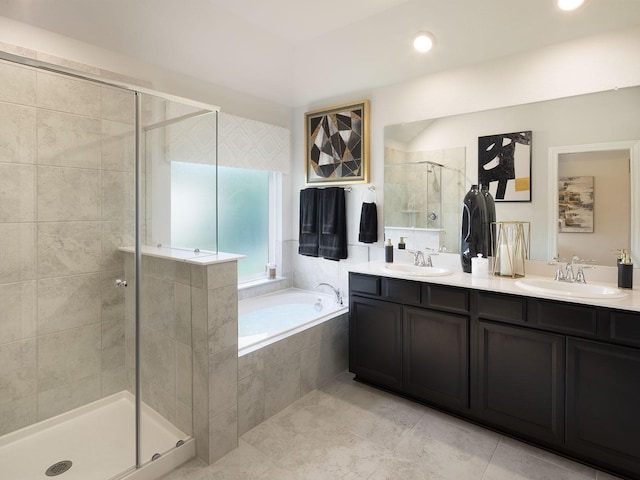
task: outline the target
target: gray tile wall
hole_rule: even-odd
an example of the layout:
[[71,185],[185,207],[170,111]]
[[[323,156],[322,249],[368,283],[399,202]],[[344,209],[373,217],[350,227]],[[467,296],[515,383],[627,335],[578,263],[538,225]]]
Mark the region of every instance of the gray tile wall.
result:
[[124,292],[113,287],[113,281],[123,275],[122,257],[117,248],[133,241],[133,98],[132,94],[75,79],[3,62],[0,66],[0,237],[3,247],[0,251],[0,422],[0,435],[125,389]]
[[237,264],[236,261],[205,266],[191,266],[192,286],[191,292],[193,335],[193,415],[197,456],[208,463],[212,463],[238,446],[238,409],[237,405],[238,357],[237,321],[238,316]]
[[[148,405],[188,435],[192,435],[192,360],[191,277],[190,266],[183,262],[179,262],[143,255],[142,266],[140,337],[141,385],[142,401]],[[126,289],[126,352],[127,386],[133,394],[135,387],[135,344],[134,307],[135,291],[131,288]],[[126,277],[132,286],[135,279],[133,254],[127,253],[125,261]]]
[[238,434],[243,434],[303,396],[333,379],[348,367],[348,315],[344,314],[317,326],[272,344],[264,348],[239,357],[238,362]]

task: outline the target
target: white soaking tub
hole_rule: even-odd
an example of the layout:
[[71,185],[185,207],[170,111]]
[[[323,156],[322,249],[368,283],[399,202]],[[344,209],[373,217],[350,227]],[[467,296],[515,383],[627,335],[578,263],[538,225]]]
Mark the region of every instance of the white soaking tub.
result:
[[240,301],[239,306],[238,333],[239,331],[238,346],[240,355],[250,352],[329,320],[348,311],[347,306],[337,304],[333,295],[297,289],[286,289],[275,293]]

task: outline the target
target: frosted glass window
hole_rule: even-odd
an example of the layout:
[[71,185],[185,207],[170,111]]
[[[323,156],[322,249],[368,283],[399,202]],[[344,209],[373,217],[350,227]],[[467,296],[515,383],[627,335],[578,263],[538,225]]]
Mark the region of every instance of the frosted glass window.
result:
[[171,245],[175,247],[196,248],[207,250],[216,251],[216,197],[215,193],[216,179],[216,165],[177,162],[173,161],[171,167]]
[[238,277],[246,279],[253,276],[264,276],[265,265],[269,260],[269,222],[270,218],[269,205],[269,172],[225,167],[218,167],[219,214],[219,251],[241,254],[248,256],[238,262]]

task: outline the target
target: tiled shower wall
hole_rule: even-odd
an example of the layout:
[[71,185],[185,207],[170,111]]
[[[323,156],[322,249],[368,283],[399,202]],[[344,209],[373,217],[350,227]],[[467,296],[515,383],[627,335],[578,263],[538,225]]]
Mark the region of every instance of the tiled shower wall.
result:
[[[192,339],[191,316],[191,285],[190,264],[143,255],[142,264],[140,339],[141,385],[142,401],[148,405],[188,435],[192,435]],[[126,288],[126,325],[125,329],[126,347],[127,387],[133,394],[135,391],[135,293],[134,288]],[[133,253],[127,253],[125,259],[125,275],[129,283],[133,285],[135,278]]]
[[0,68],[0,276],[0,434],[6,433],[124,389],[126,385],[124,354],[124,292],[113,287],[114,280],[123,275],[120,245],[133,243],[133,99],[130,93],[1,61]]

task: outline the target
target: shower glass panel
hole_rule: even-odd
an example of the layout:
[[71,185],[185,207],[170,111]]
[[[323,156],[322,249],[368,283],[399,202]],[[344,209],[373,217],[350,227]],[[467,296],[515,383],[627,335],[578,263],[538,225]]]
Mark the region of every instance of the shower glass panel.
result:
[[[217,113],[144,93],[141,99],[142,122],[141,127],[144,164],[144,245],[190,254],[197,248],[202,253],[217,251],[216,214],[217,167],[216,163]],[[143,412],[151,412],[148,422],[143,419],[141,427],[141,462],[150,462],[157,454],[162,455],[193,436],[193,400],[191,298],[191,263],[145,255],[143,245],[140,326],[140,390]],[[134,370],[135,364],[127,365],[130,375]]]
[[211,111],[144,94],[142,101],[143,109],[143,130],[145,169],[145,180],[146,244],[184,249],[217,252],[217,142],[217,113]]
[[[108,83],[77,72],[0,52],[0,329],[0,462],[3,479],[28,480],[63,474],[65,479],[114,479],[137,474],[137,468],[178,447],[192,436],[191,273],[189,263],[141,255],[134,247],[158,232],[161,242],[166,234],[171,245],[171,218],[183,215],[171,205],[172,162],[216,167],[216,113]],[[207,204],[215,214],[215,176],[205,188]]]
[[115,280],[124,278],[122,245],[134,244],[134,93],[74,77],[2,60],[0,64],[0,337],[0,462],[3,477],[14,480],[44,478],[46,474],[66,472],[63,478],[112,478],[135,467],[135,398],[127,388],[125,334],[125,288],[115,288]]

